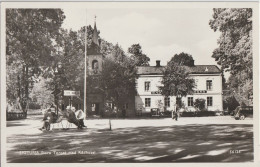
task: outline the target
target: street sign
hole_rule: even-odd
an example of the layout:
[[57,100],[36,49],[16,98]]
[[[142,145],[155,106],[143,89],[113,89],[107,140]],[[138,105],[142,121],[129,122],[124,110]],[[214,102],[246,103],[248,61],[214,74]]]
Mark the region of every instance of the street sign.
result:
[[80,96],[80,91],[64,90],[64,96]]

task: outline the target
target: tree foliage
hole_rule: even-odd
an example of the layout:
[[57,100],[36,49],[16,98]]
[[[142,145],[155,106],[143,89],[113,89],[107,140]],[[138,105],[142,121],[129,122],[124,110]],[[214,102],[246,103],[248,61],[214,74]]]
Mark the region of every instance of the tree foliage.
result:
[[186,96],[193,93],[193,89],[195,86],[195,84],[194,79],[190,78],[188,73],[185,67],[179,65],[171,61],[169,62],[168,62],[166,67],[163,73],[163,77],[162,84],[165,86],[161,87],[162,94],[166,96],[182,96],[180,97]]
[[109,101],[116,106],[117,109],[122,110],[123,105],[126,101],[124,99],[130,96],[134,98],[135,88],[136,70],[135,66],[134,61],[127,56],[119,45],[116,45],[113,50],[111,55],[108,56],[104,59],[102,69],[100,75],[94,76],[89,75],[87,79],[87,92],[104,93],[106,101]]
[[192,56],[189,54],[183,52],[179,54],[175,54],[172,58],[171,61],[172,61],[179,65],[189,66],[193,66],[194,65],[194,61]]
[[[253,70],[252,61],[253,57],[252,46],[252,8],[218,8],[213,10],[213,19],[210,20],[209,24],[211,28],[215,31],[220,31],[221,33],[218,42],[218,48],[215,49],[212,56],[222,68],[222,70],[229,71],[231,75],[232,79],[230,81],[229,85],[233,93],[240,102],[244,102],[249,103],[248,95],[253,93],[253,84],[252,80],[253,76]],[[240,82],[233,84],[232,80],[237,80]]]
[[[59,30],[63,21],[65,17],[62,10],[58,9],[6,9],[6,49],[7,69],[14,69],[12,70],[8,70],[7,81],[7,92],[9,100],[14,100],[19,97],[22,108],[25,110],[25,108],[28,103],[29,97],[29,93],[38,77],[42,74],[45,69],[44,67],[50,67],[54,58],[57,53],[57,45],[59,38]],[[9,84],[17,85],[16,89],[11,90],[13,86]],[[17,93],[13,92],[17,90]]]
[[135,67],[131,64],[131,59],[127,58],[125,58],[124,62],[117,62],[111,59],[105,59],[104,62],[103,69],[101,73],[102,81],[102,87],[106,92],[106,99],[110,101],[115,104],[118,109],[122,109],[124,102],[125,104],[124,98],[131,96],[134,97],[135,87],[136,71]]
[[205,109],[205,102],[206,100],[201,98],[197,98],[199,99],[196,99],[194,103],[194,107],[200,110],[201,111]]
[[42,77],[40,77],[39,80],[39,82],[35,83],[34,87],[33,87],[31,92],[30,94],[30,98],[42,107],[45,108],[49,107],[50,105],[54,103],[54,98],[52,92],[52,90],[50,90],[47,84],[49,79],[46,79]]
[[146,55],[142,53],[142,49],[140,44],[133,44],[132,46],[128,48],[128,53],[130,53],[131,57],[135,62],[135,65],[138,66],[149,66],[149,64],[150,58],[146,56]]
[[163,95],[167,97],[170,96],[176,96],[177,98],[177,106],[179,106],[181,98],[193,93],[193,91],[195,87],[195,80],[189,77],[189,72],[188,72],[186,67],[178,65],[173,61],[169,61],[163,72],[162,84],[163,86],[159,88],[162,94]]

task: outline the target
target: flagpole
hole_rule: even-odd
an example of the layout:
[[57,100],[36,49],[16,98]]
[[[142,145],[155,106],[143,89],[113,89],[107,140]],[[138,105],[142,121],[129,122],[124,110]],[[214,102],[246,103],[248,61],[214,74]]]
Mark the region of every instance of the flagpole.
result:
[[87,69],[87,8],[86,11],[86,18],[85,33],[85,66],[84,70],[85,68],[84,73],[84,110],[85,116],[87,115],[87,111],[86,96],[86,85]]

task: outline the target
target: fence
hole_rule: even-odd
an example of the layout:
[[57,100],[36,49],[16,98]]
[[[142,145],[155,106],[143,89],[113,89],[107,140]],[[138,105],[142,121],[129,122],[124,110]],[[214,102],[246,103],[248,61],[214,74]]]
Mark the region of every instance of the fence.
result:
[[27,116],[28,115],[24,112],[19,113],[13,112],[8,112],[7,111],[6,116],[7,121],[14,120],[25,119]]

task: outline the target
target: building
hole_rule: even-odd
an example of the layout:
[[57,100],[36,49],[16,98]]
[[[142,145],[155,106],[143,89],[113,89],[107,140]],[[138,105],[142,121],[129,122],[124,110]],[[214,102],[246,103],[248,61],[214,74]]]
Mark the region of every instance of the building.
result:
[[[87,56],[87,69],[88,73],[87,76],[87,80],[93,83],[92,85],[86,85],[87,89],[87,95],[86,99],[87,105],[87,111],[88,115],[109,116],[113,111],[114,115],[112,116],[116,116],[120,117],[123,116],[130,117],[135,116],[135,109],[134,102],[135,94],[127,95],[120,97],[120,101],[124,102],[117,105],[119,106],[117,106],[111,102],[113,101],[107,97],[106,96],[106,91],[99,87],[100,80],[100,74],[102,71],[105,56],[108,60],[113,55],[102,55],[100,52],[100,44],[98,40],[98,35],[97,31],[96,22],[94,25],[94,29],[92,41],[91,45],[88,49]],[[121,110],[118,109],[120,108]]]
[[[109,55],[102,55],[100,52],[100,43],[98,40],[98,34],[95,22],[92,41],[91,45],[88,49],[87,56],[87,79],[92,79],[93,86],[87,85],[87,95],[86,99],[87,105],[87,111],[88,115],[95,115],[106,116],[106,111],[110,109],[117,111],[116,116],[123,116],[123,109],[127,117],[132,117],[138,115],[141,113],[150,113],[152,108],[159,108],[161,111],[166,110],[170,111],[175,110],[176,104],[176,97],[172,96],[167,98],[160,94],[158,86],[161,86],[161,82],[163,74],[164,66],[160,66],[160,61],[156,61],[156,66],[141,66],[137,67],[137,73],[138,77],[136,80],[136,90],[131,95],[127,95],[120,100],[125,102],[116,106],[111,101],[111,99],[106,99],[105,90],[103,90],[98,86],[100,74],[103,66],[105,56],[109,59]],[[196,111],[193,105],[196,98],[202,98],[206,100],[206,106],[208,111],[223,111],[222,92],[222,77],[220,69],[214,65],[193,65],[195,66],[188,67],[190,72],[190,77],[194,78],[197,86],[194,94],[182,98],[182,101],[185,106],[186,111]],[[122,109],[122,111],[118,110],[117,107]]]
[[[104,56],[100,53],[100,44],[98,40],[98,34],[96,25],[96,21],[94,24],[94,30],[93,35],[92,42],[89,48],[88,47],[87,58],[87,80],[92,79],[92,82],[96,82],[98,85],[98,80],[100,73],[102,70]],[[88,115],[102,115],[104,110],[104,106],[105,100],[104,91],[100,89],[99,88],[98,86],[94,87],[92,86],[89,90],[90,86],[86,84],[87,88],[87,95],[86,99],[87,103],[87,111]]]
[[[140,66],[137,71],[138,77],[136,84],[137,93],[135,97],[135,107],[137,113],[149,113],[152,108],[156,108],[165,109],[170,111],[175,110],[176,104],[176,96],[167,97],[167,98],[160,94],[158,86],[162,86],[161,84],[163,73],[164,67],[160,65],[160,61],[156,61],[156,66]],[[193,105],[196,98],[202,98],[206,100],[206,107],[208,111],[223,111],[222,92],[222,77],[220,69],[214,65],[193,65],[195,66],[188,67],[190,72],[190,76],[195,80],[196,86],[194,94],[182,98],[182,101],[185,106],[186,111],[196,111]]]

